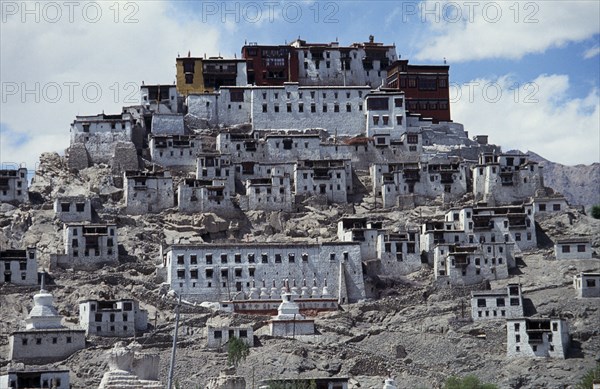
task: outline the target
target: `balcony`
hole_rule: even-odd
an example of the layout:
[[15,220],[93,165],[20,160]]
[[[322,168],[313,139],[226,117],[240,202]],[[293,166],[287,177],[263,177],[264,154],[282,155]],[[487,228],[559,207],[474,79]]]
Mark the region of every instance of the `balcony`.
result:
[[314,169],[313,179],[316,180],[328,180],[331,178],[328,169]]
[[534,343],[538,344],[543,343],[543,333],[547,331],[541,330],[527,330],[528,337],[528,341],[530,344]]
[[364,231],[353,231],[352,234],[352,241],[357,241],[362,242],[366,240],[365,238]]
[[531,320],[526,323],[526,332],[529,339],[529,343],[543,343],[543,333],[551,333],[550,324],[551,326],[550,320],[545,320]]
[[93,227],[89,226],[91,227],[84,227],[83,231],[83,235],[85,236],[100,235],[108,235],[108,228],[105,226],[97,226]]
[[455,253],[454,258],[454,263],[455,267],[457,267],[464,268],[468,266],[469,262],[467,255],[456,255]]
[[394,179],[393,175],[389,174],[385,174],[384,176],[383,174],[383,183],[386,184],[392,184],[394,183]]
[[206,66],[203,71],[204,76],[205,75],[214,74],[219,74],[224,75],[222,74],[231,75],[236,75],[238,70],[234,67],[228,68],[230,67],[224,68],[219,68],[215,66]]
[[174,139],[173,143],[173,147],[176,148],[189,148],[190,146],[190,142],[186,140],[184,141],[185,140],[175,141]]
[[512,186],[514,183],[512,170],[510,171],[503,170],[500,173],[501,184],[504,186]]
[[527,227],[525,218],[509,218],[509,224],[510,228],[525,228]]
[[246,141],[248,142],[244,142],[244,146],[246,151],[256,151],[256,142],[252,141]]
[[454,179],[452,175],[452,174],[441,173],[441,183],[444,184],[450,184],[454,183]]
[[406,182],[416,182],[420,181],[420,177],[419,173],[413,172],[405,172],[403,175],[403,177]]

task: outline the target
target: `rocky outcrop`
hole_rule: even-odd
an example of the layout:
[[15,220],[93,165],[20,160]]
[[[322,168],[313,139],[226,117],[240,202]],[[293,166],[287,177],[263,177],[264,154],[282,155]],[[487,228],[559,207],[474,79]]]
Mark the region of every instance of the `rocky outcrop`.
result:
[[138,343],[133,343],[126,347],[120,342],[107,352],[109,371],[105,373],[100,384],[99,389],[156,389],[163,388],[162,384],[157,380],[157,372],[159,359],[158,355],[138,354],[141,347]]
[[531,160],[539,163],[543,166],[544,184],[565,196],[570,205],[578,205],[583,206],[587,209],[593,205],[600,204],[600,163],[596,163],[589,165],[582,165],[568,166],[549,161],[533,152],[528,151]]
[[222,372],[218,377],[214,377],[209,379],[206,385],[206,389],[246,389],[246,382],[244,377],[239,376],[235,375],[232,371],[227,370]]

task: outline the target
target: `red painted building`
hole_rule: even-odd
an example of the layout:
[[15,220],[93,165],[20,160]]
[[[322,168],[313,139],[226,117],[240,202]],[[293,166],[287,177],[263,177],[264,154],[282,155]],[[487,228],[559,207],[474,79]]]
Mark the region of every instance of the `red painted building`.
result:
[[410,113],[415,113],[420,114],[422,118],[430,118],[434,123],[438,123],[442,121],[451,121],[449,94],[449,66],[445,65],[409,65],[407,60],[398,60],[391,64],[387,71],[387,87],[389,88],[401,90],[405,92],[406,108]]
[[270,85],[272,86],[281,85],[285,82],[298,82],[298,60],[295,52],[295,48],[289,45],[265,45],[249,44],[242,47],[242,58],[246,59],[247,63],[247,75],[249,84],[254,84],[258,86]]

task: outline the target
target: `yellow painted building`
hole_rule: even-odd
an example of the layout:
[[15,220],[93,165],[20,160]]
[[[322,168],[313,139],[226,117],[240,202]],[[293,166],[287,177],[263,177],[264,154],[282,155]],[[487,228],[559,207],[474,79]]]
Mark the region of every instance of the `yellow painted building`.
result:
[[214,92],[223,86],[247,86],[246,59],[224,59],[221,57],[199,58],[193,57],[176,58],[176,65],[177,73],[176,77],[177,83],[177,90],[180,95],[186,96],[190,94],[209,93]]
[[205,89],[203,71],[203,59],[194,57],[181,57],[176,59],[176,68],[177,72],[176,77],[177,92],[181,95],[186,96],[193,93],[200,93],[213,92],[212,88]]

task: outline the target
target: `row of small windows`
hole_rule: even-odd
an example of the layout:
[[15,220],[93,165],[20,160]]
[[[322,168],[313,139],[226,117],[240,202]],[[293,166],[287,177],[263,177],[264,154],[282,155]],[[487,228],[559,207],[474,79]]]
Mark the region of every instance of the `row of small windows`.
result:
[[[466,277],[467,275],[467,269],[464,267],[462,267],[461,270],[461,276]],[[439,276],[444,276],[446,275],[446,271],[442,269],[438,271]],[[475,274],[478,275],[482,274],[481,273],[481,269],[480,268],[476,268],[475,270]],[[491,268],[490,271],[493,274],[497,273],[495,268]],[[443,263],[442,261],[441,266],[444,266],[444,262]]]
[[[27,262],[25,261],[19,261],[19,270],[27,270]],[[11,269],[11,263],[14,261],[6,261],[4,266],[5,268],[5,270],[10,271]]]
[[[532,350],[533,352],[537,352],[537,345],[531,345]],[[549,347],[549,351],[554,351],[554,346],[550,344]],[[516,352],[520,352],[520,346],[516,346],[515,349]],[[517,342],[520,342],[520,338],[518,335],[517,340],[518,338]]]
[[[230,174],[229,168],[226,168],[222,170],[221,168],[215,168],[213,172],[212,171],[210,176],[219,177],[228,177]],[[209,170],[206,168],[202,168],[201,173],[202,177],[208,177],[209,175]]]
[[[471,234],[469,237],[469,243],[474,243],[474,238]],[[455,242],[459,242],[459,240],[460,236],[456,234],[454,238]],[[481,235],[480,239],[480,243],[485,243],[485,237]],[[499,253],[503,253],[503,248],[504,247],[500,246],[497,248]],[[492,252],[492,248],[491,246],[487,246],[487,252],[490,253]],[[440,253],[444,256],[445,250],[444,249],[440,249]],[[495,242],[495,237],[496,236],[492,235],[492,242]],[[479,258],[476,258],[476,263],[479,264]],[[487,258],[483,260],[485,260],[485,264],[487,264]]]
[[263,202],[263,197],[257,197],[257,202],[260,203],[264,202],[266,203],[279,204],[282,202],[286,201],[286,200],[285,196],[278,197],[280,196],[268,196],[264,198],[264,200]]
[[[312,188],[312,192],[323,194],[325,194],[327,189],[327,185],[326,184],[322,184],[317,187],[317,185],[313,185]],[[301,188],[306,192],[310,191],[309,186],[305,185]],[[339,184],[336,185],[336,191],[342,191],[341,187],[343,187]],[[333,184],[329,184],[329,190],[332,191],[334,190]],[[348,190],[350,189],[348,186]]]
[[[475,258],[475,265],[480,267],[481,263],[481,259],[479,258]],[[453,256],[451,259],[451,265],[455,267],[455,259]],[[496,258],[491,258],[491,263],[492,265],[496,265]],[[499,264],[503,264],[503,259],[498,257],[497,262]],[[466,258],[466,263],[468,266],[471,262],[470,258]],[[487,265],[488,263],[488,259],[484,257],[484,264]],[[463,264],[464,263],[459,263],[459,266]],[[443,260],[442,262],[442,266],[444,264]],[[457,261],[460,262],[462,261]]]
[[[247,253],[246,258],[248,263],[256,263],[256,255],[253,253]],[[192,253],[189,257],[189,264],[198,264],[198,255]],[[229,254],[221,254],[218,258],[220,259],[220,263],[227,264],[229,260]],[[185,256],[182,254],[177,254],[177,265],[185,265]],[[213,254],[211,253],[205,254],[205,264],[213,264]],[[260,263],[269,263],[269,255],[263,252],[260,256]],[[242,263],[242,253],[237,253],[233,255],[234,263]],[[293,253],[288,253],[287,257],[288,263],[295,263],[296,259],[296,255]],[[282,254],[275,254],[275,263],[282,263]],[[302,262],[308,262],[309,256],[307,253],[302,253],[301,258]]]
[[[249,167],[245,167],[235,166],[235,171],[239,173],[252,175],[256,173]],[[283,143],[283,150],[291,150],[294,148],[298,148],[299,143],[290,141],[287,143],[285,139],[282,143]],[[251,152],[251,156],[254,156],[254,151],[256,151],[256,148],[253,144],[252,146],[244,145],[245,150]],[[308,142],[303,142],[305,143],[299,145],[302,146],[307,149],[312,145]],[[368,151],[368,144],[360,145],[363,151]],[[236,150],[241,150],[241,146],[239,143],[235,145]],[[359,145],[354,145],[355,151],[359,151]],[[338,145],[335,146],[335,151],[338,152]],[[242,154],[237,153],[238,157]],[[277,149],[278,147],[278,143],[276,143]],[[394,155],[396,152],[394,149]],[[227,148],[227,144],[225,147]]]
[[155,148],[177,147],[178,148],[185,147],[183,148],[195,147],[195,142],[191,141],[176,140],[175,142],[171,141],[167,141],[167,142],[159,140],[155,140]]
[[[182,150],[180,150],[179,156],[184,156],[184,151]],[[189,150],[188,153],[189,156],[191,156],[193,155],[193,151],[191,150]],[[164,156],[164,154],[161,150],[159,153],[160,158]],[[170,156],[173,157],[174,155],[174,151],[170,151]]]
[[407,82],[407,78],[400,78],[400,87],[403,88],[407,87],[410,88],[416,88],[418,84],[419,90],[435,90],[439,87],[440,88],[448,88],[448,82],[447,78],[425,77],[410,77]]
[[[478,313],[478,317],[483,317],[484,313],[482,312],[485,312],[485,317],[489,317],[490,315],[490,311],[483,311],[479,310]],[[491,310],[493,318],[498,316],[498,314],[497,310],[493,310],[492,312]],[[505,317],[506,315],[506,311],[504,310],[500,310],[500,315],[501,317]]]
[[[303,103],[298,103],[296,109],[294,111],[291,103],[286,103],[286,112],[290,113],[293,112],[297,112],[301,113],[305,112]],[[310,113],[317,113],[317,107],[315,103],[311,103],[310,108]],[[340,112],[340,104],[334,102],[333,108],[333,112]],[[345,107],[345,112],[352,112],[352,103],[347,103]],[[268,104],[264,103],[262,105],[262,112],[265,113],[269,112]],[[280,112],[280,108],[279,104],[273,104],[273,112],[278,113]],[[320,112],[324,113],[328,112],[328,104],[323,104]],[[363,109],[362,104],[358,104],[357,107],[358,111],[362,111]]]
[[[74,236],[78,236],[79,234],[79,228],[73,228],[72,231],[72,235]],[[110,236],[114,236],[115,234],[114,228],[108,228],[108,235]],[[97,231],[96,233],[98,233]]]
[[[370,71],[373,70],[373,62],[363,62],[363,66],[366,71],[366,76],[370,76]],[[350,67],[349,61],[345,60],[341,62],[342,70],[346,71],[350,71],[350,74],[353,74],[353,70]],[[320,59],[316,59],[312,62],[315,64],[315,69],[318,70],[320,69]],[[305,61],[303,64],[304,70],[308,70],[309,66],[309,61]],[[325,61],[326,68],[329,69],[331,68],[331,61]],[[381,77],[381,70],[377,70],[377,77]],[[383,61],[383,62],[380,66],[386,67],[387,61]],[[388,73],[384,71],[385,75]]]
[[[97,322],[102,322],[103,320],[103,314],[101,313],[96,313],[94,316],[94,321]],[[112,313],[110,314],[109,315],[109,322],[115,322],[116,316],[116,314]],[[129,316],[127,313],[123,313],[122,315],[121,313],[122,319],[122,321],[127,321],[129,320]]]
[[[569,245],[562,245],[561,248],[562,253],[570,253],[571,251],[571,246]],[[577,245],[577,252],[586,252],[586,245],[580,244],[582,245]]]
[[[302,178],[306,180],[306,179],[315,177],[316,176],[319,178],[323,178],[323,175],[315,175],[315,173],[311,173],[313,172],[309,173],[302,173]],[[342,177],[341,173],[337,172],[339,173],[335,173],[335,176],[337,179],[341,179]],[[329,172],[327,176],[328,176],[329,179],[332,179],[334,174],[331,172]]]
[[[382,116],[381,117],[381,125],[385,126],[389,125],[389,117],[388,115],[384,115]],[[380,116],[378,115],[373,115],[373,125],[377,126],[378,125],[380,124]],[[401,115],[396,115],[396,124],[401,126],[403,123],[403,116]]]
[[[62,383],[62,379],[58,377],[54,377],[49,379],[45,379],[45,378],[41,380],[42,384],[41,388],[57,388],[61,387]],[[10,388],[16,388],[17,384],[15,380],[11,379],[10,378],[9,387]],[[39,383],[39,380],[35,380],[38,381]]]
[[[461,217],[460,213],[456,212],[455,211],[452,215],[452,219],[450,219],[450,215],[447,215],[446,219],[449,221],[458,221],[462,218]],[[471,218],[471,213],[470,211],[466,211],[465,214],[466,214],[466,218],[469,219]]]
[[[478,171],[480,176],[484,174],[484,167],[479,167]],[[495,166],[491,166],[491,169],[493,174],[497,173],[497,169]],[[533,172],[534,170],[535,172],[535,165],[529,165],[529,170]],[[556,204],[554,205],[558,205],[558,209],[555,208],[554,210],[560,210],[560,204]],[[545,204],[544,204],[540,204],[540,208],[543,205],[544,210],[546,209]],[[525,169],[521,169],[521,171],[526,171],[526,167]]]
[[[552,210],[555,211],[560,211],[561,209],[561,204],[552,204]],[[542,212],[546,211],[547,207],[546,208],[546,204],[538,204],[538,210]]]
[[[8,191],[7,190],[3,190],[2,193],[3,196],[7,196],[8,195]],[[18,196],[22,195],[22,191],[21,190],[17,190],[16,193],[17,197]]]
[[[109,327],[109,331],[111,332],[115,332],[116,330],[116,326],[112,325]],[[101,326],[96,326],[96,333],[104,332],[103,331]],[[128,331],[128,326],[123,326],[123,331]]]
[[[520,332],[520,323],[513,323],[513,327],[515,332]],[[557,332],[558,330],[558,323],[554,322],[553,324],[552,322],[552,331]],[[553,334],[548,334],[549,336],[549,340],[553,339],[551,337],[551,335]]]
[[[518,298],[509,298],[510,306],[520,306],[521,304],[520,299]],[[481,298],[477,299],[477,307],[487,307],[487,300],[484,298]],[[505,303],[506,303],[505,298],[496,298],[496,307],[502,307],[506,306]]]
[[408,100],[408,110],[416,110],[418,109],[423,110],[448,110],[448,101],[420,101]]
[[[221,264],[227,264],[231,255],[223,253],[218,257]],[[246,258],[248,263],[256,263],[257,259],[255,253],[247,253]],[[212,252],[204,255],[205,264],[213,264],[214,259]],[[287,253],[287,263],[296,263],[296,253]],[[269,255],[263,252],[260,256],[260,262],[264,264],[270,263],[269,260]],[[198,264],[198,254],[191,254],[189,257],[189,264]],[[185,265],[185,255],[181,254],[177,254],[177,265]],[[274,256],[274,263],[283,263],[283,255],[277,252]],[[242,253],[235,253],[233,256],[234,263],[242,263]],[[309,254],[305,253],[302,253],[300,258],[303,263],[307,263],[309,259]],[[348,260],[349,256],[349,252],[343,252],[343,259]],[[336,253],[330,253],[330,260],[336,260]]]
[[229,159],[225,158],[215,158],[201,157],[203,158],[199,158],[199,166],[204,167],[216,167],[229,165],[230,163]]
[[[114,246],[114,242],[113,238],[107,238],[106,245],[108,247],[112,247]],[[71,247],[75,248],[79,246],[79,240],[77,239],[72,239]]]
[[[40,338],[36,338],[35,340],[35,344],[38,345],[42,345],[44,339]],[[26,347],[29,343],[29,339],[27,338],[22,338],[22,345]],[[58,337],[52,337],[50,340],[51,344],[58,344]],[[68,336],[67,338],[66,336],[65,342],[68,344],[72,343],[72,337]]]
[[[223,334],[221,330],[216,330],[212,333],[215,335],[213,335],[215,339],[221,339]],[[239,338],[247,338],[248,336],[247,330],[239,330]],[[231,338],[235,336],[235,331],[230,329],[228,333],[229,334],[229,338]]]
[[[406,242],[406,249],[407,253],[411,254],[412,253],[416,253],[416,247],[415,243]],[[385,252],[390,253],[392,252],[392,242],[387,242],[389,243],[385,243],[384,248]],[[397,243],[393,243],[395,247],[395,252],[403,250],[402,249],[403,243],[401,242],[395,242]]]
[[[11,275],[10,270],[9,266],[8,266],[4,269],[9,271],[4,274],[4,282],[8,283],[12,282],[12,273]],[[22,282],[27,280],[27,274],[26,272],[22,272],[20,274]]]
[[[310,91],[309,93],[311,99],[315,99],[316,93],[316,91]],[[322,98],[324,99],[328,98],[328,93],[326,92],[322,92]],[[262,99],[265,100],[267,99],[267,92],[262,92]],[[333,98],[336,99],[339,97],[339,92],[333,92]],[[351,98],[351,93],[352,92],[349,91],[345,92],[346,98]],[[274,99],[278,99],[279,97],[279,93],[275,91],[273,95]],[[298,92],[298,99],[302,99],[304,95],[303,92]],[[358,91],[358,97],[361,98],[363,97],[363,91]],[[286,98],[289,99],[291,98],[291,92],[286,92]]]
[[[71,203],[61,203],[61,212],[71,212]],[[85,211],[85,203],[75,203],[75,211],[80,213]]]
[[[522,237],[521,233],[515,233],[515,241],[522,241]],[[479,243],[486,243],[486,238],[484,234],[479,237]],[[532,233],[527,231],[526,236],[526,240],[532,240]],[[490,243],[496,243],[496,237],[493,233],[490,238]],[[475,239],[474,235],[469,235],[469,243],[474,243]],[[509,242],[509,234],[504,234],[504,242]],[[460,241],[460,237],[457,235],[455,235],[454,239],[456,243]],[[502,253],[504,248],[498,247],[499,252]],[[469,229],[472,229],[473,227],[471,222],[469,222]],[[491,253],[492,248],[488,246],[487,251]],[[526,226],[529,227],[529,222]]]
[[[111,256],[115,253],[114,252],[113,250],[109,248],[106,253],[107,256]],[[86,257],[90,256],[90,251],[89,249],[85,249],[83,255]],[[97,256],[101,256],[101,254],[100,250],[94,250],[94,256],[99,257]],[[79,257],[79,251],[77,250],[73,250],[73,257]]]
[[[261,192],[265,192],[268,195],[272,194],[272,188],[268,187],[267,189],[266,187],[266,191],[262,191],[261,188],[262,187],[255,187],[254,193],[257,194],[261,194]],[[281,187],[283,188],[279,188],[279,194],[285,194],[285,188]],[[260,202],[260,199],[259,200]]]
[[[311,48],[298,52],[301,56],[303,54],[305,58],[310,58],[314,60],[319,60],[323,58],[327,59],[331,58],[331,52],[339,53],[341,59],[346,60],[350,59],[350,53],[352,57],[357,60],[358,50],[345,51],[337,50],[324,50],[320,48]],[[373,59],[377,59],[381,62],[388,62],[395,59],[395,55],[392,54],[386,51],[385,53],[381,52],[371,55],[362,58],[363,61],[372,61]]]
[[[204,269],[206,279],[210,279],[214,278],[215,274],[213,268]],[[243,268],[235,268],[233,274],[234,278],[243,278]],[[197,269],[189,270],[189,278],[194,279],[199,279],[199,272]],[[220,273],[221,279],[226,280],[229,278],[229,269],[220,269]],[[185,279],[187,273],[185,269],[178,269],[177,272],[177,279]],[[248,270],[248,277],[255,277],[255,268],[250,267]]]
[[[95,131],[100,131],[106,129],[108,129],[110,124],[110,129],[114,130],[116,129],[120,129],[122,130],[127,128],[127,122],[114,122],[110,123],[99,123],[95,125],[91,128]],[[82,131],[86,133],[90,133],[90,124],[83,124],[82,127]]]
[[[123,302],[122,306],[122,310],[125,311],[132,311],[133,309],[133,303],[131,302]],[[91,304],[90,307],[90,311],[96,311],[96,304]],[[116,306],[113,306],[112,309],[117,309]],[[83,307],[84,311],[85,311],[85,306]],[[105,308],[99,308],[102,309],[107,309]]]
[[[241,268],[234,268],[232,274],[229,268],[222,268],[218,273],[220,274],[220,278],[222,281],[228,281],[231,275],[236,279],[244,278],[243,269]],[[182,280],[188,278],[195,280],[199,279],[199,275],[200,273],[198,269],[193,269],[188,272],[184,269],[177,269],[177,279]],[[214,280],[216,275],[214,269],[210,268],[204,268],[204,279],[210,280]],[[248,277],[252,278],[255,277],[256,270],[253,266],[248,269]],[[206,287],[211,287],[213,283],[209,282]],[[225,282],[224,282],[222,286],[226,286]],[[248,288],[250,285],[248,282],[247,284]],[[197,285],[194,283],[194,287]]]
[[[430,182],[440,181],[444,182],[451,181],[453,182],[457,178],[456,174],[443,173],[441,174],[431,174],[430,177]],[[457,179],[462,180],[462,175],[459,175]]]

